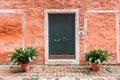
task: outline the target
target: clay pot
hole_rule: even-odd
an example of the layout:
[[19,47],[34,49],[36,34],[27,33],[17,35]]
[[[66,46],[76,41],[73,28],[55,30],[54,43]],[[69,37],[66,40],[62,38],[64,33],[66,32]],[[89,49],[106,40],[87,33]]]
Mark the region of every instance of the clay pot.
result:
[[22,71],[24,72],[29,71],[30,67],[30,66],[29,62],[28,64],[21,64]]
[[94,63],[92,63],[92,70],[95,71],[100,71],[100,65],[98,65]]

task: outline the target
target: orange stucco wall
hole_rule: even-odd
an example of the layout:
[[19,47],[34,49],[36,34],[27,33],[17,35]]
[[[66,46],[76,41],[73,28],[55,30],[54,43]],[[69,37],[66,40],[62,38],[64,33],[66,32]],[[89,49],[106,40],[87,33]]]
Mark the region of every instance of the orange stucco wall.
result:
[[[108,63],[112,63],[111,62],[117,64],[117,52],[116,48],[117,44],[116,39],[117,41],[116,32],[116,14],[114,13],[90,13],[86,11],[89,10],[120,10],[120,1],[118,0],[0,0],[0,9],[22,9],[24,12],[25,13],[26,25],[24,39],[25,37],[25,46],[32,46],[37,48],[39,56],[37,60],[34,62],[32,63],[37,64],[44,64],[45,62],[45,40],[44,31],[45,33],[44,26],[45,28],[44,20],[45,16],[44,15],[44,10],[47,9],[79,9],[80,13],[79,14],[79,27],[85,29],[86,27],[85,28],[86,23],[83,21],[87,20],[87,26],[86,35],[80,36],[80,59],[80,64],[84,64],[84,53],[86,50],[97,49],[101,49],[108,50],[108,51],[111,56],[111,58],[109,62],[108,60]],[[15,48],[22,47],[22,33],[23,35],[22,28],[21,15],[19,14],[4,13],[0,13],[0,64],[8,64],[8,55],[13,53]],[[117,14],[120,14],[118,11]]]

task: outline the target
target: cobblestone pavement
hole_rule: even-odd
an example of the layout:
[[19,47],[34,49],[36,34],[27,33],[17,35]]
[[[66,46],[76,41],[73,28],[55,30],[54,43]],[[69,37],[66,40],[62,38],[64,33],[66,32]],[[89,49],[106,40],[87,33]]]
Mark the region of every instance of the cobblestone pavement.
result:
[[81,65],[32,65],[30,69],[30,71],[26,72],[21,72],[20,67],[18,66],[5,65],[1,65],[0,68],[0,80],[120,80],[120,66],[102,66],[101,70],[99,72],[95,72],[91,70],[89,65],[79,66]]

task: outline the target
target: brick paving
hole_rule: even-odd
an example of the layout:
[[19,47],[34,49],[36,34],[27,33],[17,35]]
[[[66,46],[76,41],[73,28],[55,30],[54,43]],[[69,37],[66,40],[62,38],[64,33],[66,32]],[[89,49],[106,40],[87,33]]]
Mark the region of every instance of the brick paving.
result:
[[21,70],[19,66],[7,65],[1,65],[0,68],[0,80],[120,80],[120,66],[102,66],[101,70],[98,72],[96,72],[92,71],[89,65],[79,66],[81,65],[32,65],[30,69],[30,71],[25,72],[21,72]]

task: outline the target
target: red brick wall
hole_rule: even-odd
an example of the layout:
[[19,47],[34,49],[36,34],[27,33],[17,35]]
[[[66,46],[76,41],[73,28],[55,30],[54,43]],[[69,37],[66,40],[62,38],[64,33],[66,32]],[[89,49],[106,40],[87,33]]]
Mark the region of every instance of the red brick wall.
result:
[[[111,62],[115,62],[116,63],[117,56],[116,47],[116,26],[115,14],[111,13],[100,13],[102,14],[96,13],[87,13],[87,10],[116,10],[114,9],[120,10],[120,1],[118,0],[0,0],[0,9],[23,9],[25,13],[26,22],[25,37],[25,46],[32,46],[37,47],[39,53],[39,57],[37,61],[32,63],[43,64],[44,64],[45,59],[44,54],[45,48],[44,23],[44,10],[47,9],[79,9],[80,13],[79,16],[79,27],[84,28],[84,20],[87,19],[87,37],[85,36],[80,36],[80,64],[84,64],[84,49],[86,44],[87,46],[87,50],[96,49],[98,48],[108,50],[109,54],[112,55]],[[0,64],[4,64],[8,63],[7,60],[8,54],[11,54],[14,50],[14,48],[17,48],[22,46],[22,32],[21,19],[21,15],[17,14],[6,14],[8,13],[2,14],[0,12]],[[86,43],[85,41],[86,39]]]

